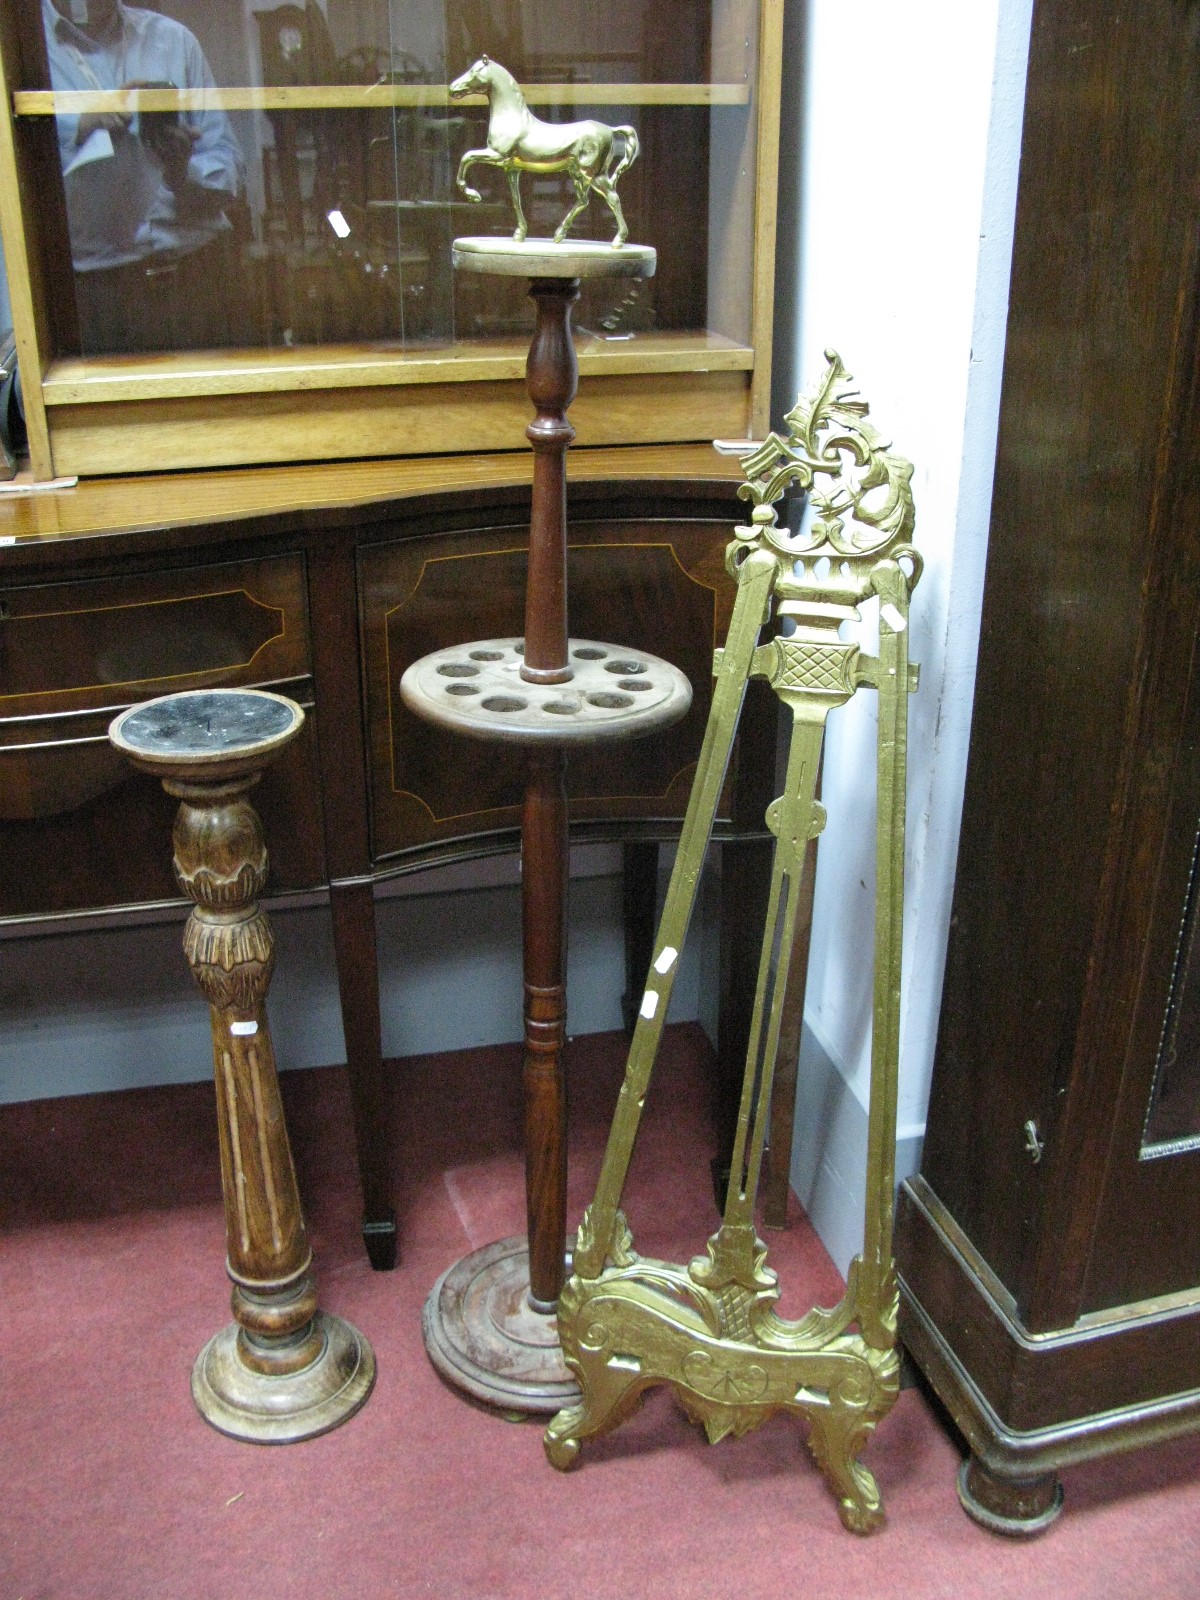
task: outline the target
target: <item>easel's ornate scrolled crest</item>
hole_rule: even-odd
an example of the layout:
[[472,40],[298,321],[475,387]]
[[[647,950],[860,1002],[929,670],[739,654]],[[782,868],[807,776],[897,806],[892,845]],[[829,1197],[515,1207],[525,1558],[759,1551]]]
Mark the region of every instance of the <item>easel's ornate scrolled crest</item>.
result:
[[[908,556],[914,563],[914,584],[921,560],[910,544],[914,523],[911,463],[894,451],[867,419],[869,410],[836,350],[825,350],[826,370],[785,417],[787,436],[774,432],[750,450],[738,449],[746,481],[737,493],[752,504],[751,526],[737,530],[743,548],[764,543],[782,555],[792,557],[826,554],[846,559]],[[775,505],[793,485],[806,493],[814,512],[810,529],[797,535],[777,526]],[[744,559],[744,548],[731,550],[731,564]]]

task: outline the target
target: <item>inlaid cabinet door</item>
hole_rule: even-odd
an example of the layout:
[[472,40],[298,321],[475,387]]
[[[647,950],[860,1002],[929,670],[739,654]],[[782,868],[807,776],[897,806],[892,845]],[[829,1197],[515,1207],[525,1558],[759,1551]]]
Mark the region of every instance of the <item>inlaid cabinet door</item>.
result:
[[[293,555],[135,575],[38,584],[0,583],[0,915],[12,916],[178,897],[167,849],[174,804],[153,781],[133,773],[107,742],[106,729],[113,717],[128,704],[178,690],[210,686],[271,685],[312,706],[303,558]],[[314,765],[315,731],[311,724],[263,785],[261,806],[272,848],[272,882],[281,888],[318,883],[323,871]]]
[[[430,651],[474,639],[520,636],[523,628],[528,529],[502,526],[404,540],[368,549],[360,562],[371,775],[373,853],[377,862],[412,854],[444,855],[479,837],[512,836],[519,825],[522,774],[520,753],[456,737],[413,717],[400,702],[399,680],[407,665]],[[576,521],[571,524],[568,555],[571,635],[650,651],[679,665],[693,683],[693,706],[684,721],[650,739],[573,752],[568,767],[569,801],[575,835],[620,837],[669,833],[683,815],[711,697],[712,651],[723,639],[734,590],[723,566],[730,525],[711,521]],[[721,814],[729,822],[730,789]]]
[[[1092,981],[1095,1000],[1086,1010],[1082,1049],[1120,1063],[1092,1253],[1079,1306],[1083,1314],[1196,1289],[1200,1278],[1200,998],[1200,603],[1200,376],[1197,372],[1200,332],[1193,316],[1180,327],[1182,371],[1191,377],[1164,400],[1174,425],[1159,458],[1135,682],[1144,689],[1133,697],[1125,727],[1125,761],[1119,777]],[[1200,265],[1193,258],[1189,297],[1194,306],[1200,289]]]

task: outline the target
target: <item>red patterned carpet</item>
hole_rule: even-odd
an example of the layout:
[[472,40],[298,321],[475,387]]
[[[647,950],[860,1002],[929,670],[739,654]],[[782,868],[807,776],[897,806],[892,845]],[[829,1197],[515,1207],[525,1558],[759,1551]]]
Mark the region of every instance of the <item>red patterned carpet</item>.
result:
[[[889,1512],[887,1529],[868,1541],[845,1534],[795,1423],[778,1418],[757,1432],[710,1448],[662,1392],[620,1431],[586,1448],[581,1468],[563,1477],[545,1464],[539,1426],[509,1424],[461,1401],[430,1369],[421,1344],[420,1305],[441,1269],[468,1249],[523,1228],[516,1049],[501,1049],[396,1064],[396,1162],[404,1257],[396,1273],[373,1275],[361,1254],[345,1075],[339,1068],[284,1076],[284,1090],[323,1304],[353,1320],[375,1344],[380,1378],[366,1409],[337,1432],[300,1445],[268,1448],[237,1444],[213,1432],[193,1411],[188,1378],[195,1352],[228,1315],[212,1090],[192,1085],[0,1108],[0,1298],[5,1336],[0,1344],[0,1600],[285,1600],[434,1596],[457,1600],[798,1595],[1084,1600],[1200,1594],[1200,1439],[1078,1468],[1066,1477],[1067,1511],[1047,1536],[1027,1544],[1002,1541],[974,1527],[959,1510],[953,1482],[959,1453],[918,1390],[906,1390],[866,1451]],[[694,1025],[669,1030],[629,1199],[636,1239],[645,1252],[686,1261],[716,1223],[708,1190],[707,1047]],[[577,1040],[572,1059],[573,1210],[589,1196],[624,1053],[617,1035]],[[769,1235],[788,1310],[837,1297],[839,1277],[800,1216],[787,1233]]]

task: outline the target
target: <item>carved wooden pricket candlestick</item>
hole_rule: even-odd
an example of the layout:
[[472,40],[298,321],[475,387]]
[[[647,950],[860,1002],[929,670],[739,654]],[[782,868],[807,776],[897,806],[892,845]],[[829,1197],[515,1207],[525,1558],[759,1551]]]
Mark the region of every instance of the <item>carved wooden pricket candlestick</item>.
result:
[[[527,389],[537,414],[527,430],[534,464],[524,638],[494,639],[438,651],[411,665],[400,682],[404,702],[421,717],[474,738],[519,744],[528,750],[522,828],[525,1025],[525,1125],[528,1240],[510,1239],[486,1246],[448,1269],[430,1295],[425,1312],[426,1349],[443,1375],[478,1399],[512,1411],[552,1413],[579,1395],[560,1353],[554,1312],[564,1277],[566,1224],[565,947],[568,853],[565,759],[569,746],[643,736],[684,716],[692,698],[687,676],[647,652],[567,636],[565,459],[574,431],[565,417],[579,378],[569,319],[582,276],[652,276],[656,252],[644,246],[526,239],[520,211],[515,238],[459,238],[452,247],[455,268],[530,278],[537,320],[527,364]],[[516,90],[510,77],[484,58],[451,91]],[[592,150],[597,123],[548,130],[562,146]],[[536,158],[509,145],[509,158],[470,151],[467,157],[509,167],[515,201],[518,170]],[[529,117],[522,105],[506,111],[523,122],[529,139],[546,126]],[[620,214],[602,171],[593,184]],[[493,92],[489,145],[497,124],[498,94]],[[576,156],[540,158],[565,169]]]
[[265,1002],[274,960],[274,935],[256,900],[267,879],[267,855],[259,819],[246,796],[265,767],[300,732],[304,714],[290,699],[259,691],[230,689],[178,694],[141,704],[118,717],[108,730],[111,741],[137,767],[162,779],[165,790],[181,801],[174,828],[174,869],[180,885],[195,904],[185,929],[184,947],[195,981],[210,1004],[232,1306],[236,1320],[211,1339],[195,1362],[191,1391],[202,1416],[226,1435],[259,1442],[288,1442],[328,1431],[360,1409],[376,1376],[373,1352],[365,1339],[342,1319],[318,1310],[308,1246],[279,1091]]

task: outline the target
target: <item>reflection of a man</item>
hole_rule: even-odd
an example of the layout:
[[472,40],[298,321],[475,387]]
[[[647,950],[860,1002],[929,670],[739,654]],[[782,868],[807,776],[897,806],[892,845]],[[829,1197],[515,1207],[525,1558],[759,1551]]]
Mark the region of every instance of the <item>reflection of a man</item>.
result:
[[[220,110],[167,113],[58,115],[57,123],[83,346],[89,352],[200,347],[228,342],[230,284],[227,207],[244,192],[244,158],[227,116]],[[200,44],[186,27],[169,17],[115,0],[42,0],[52,87],[56,90],[114,90],[136,87],[210,88],[215,83]]]

